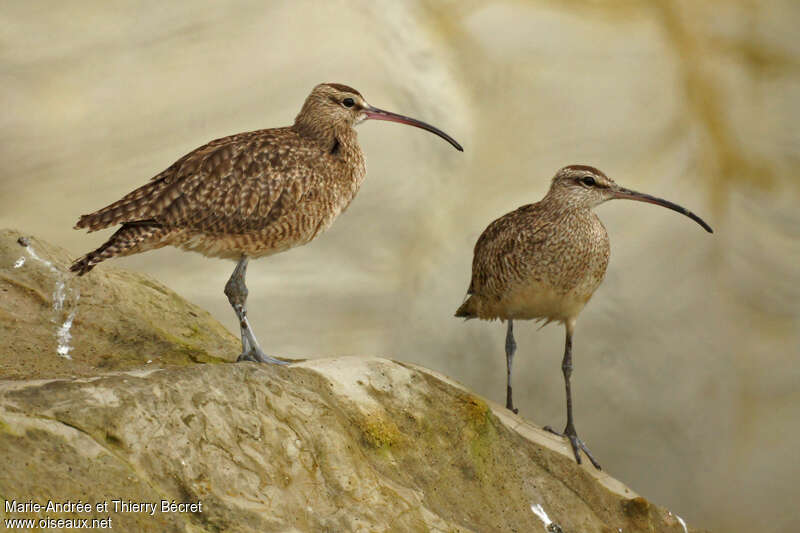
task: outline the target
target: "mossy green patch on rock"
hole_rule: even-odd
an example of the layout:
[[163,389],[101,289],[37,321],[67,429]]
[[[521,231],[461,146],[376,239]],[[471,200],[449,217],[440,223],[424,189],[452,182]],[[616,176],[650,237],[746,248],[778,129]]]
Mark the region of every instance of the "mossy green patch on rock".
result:
[[480,430],[470,442],[470,450],[474,463],[477,475],[483,475],[491,465],[493,456],[494,448],[497,438],[497,433],[491,421],[487,416],[487,420]]
[[463,393],[460,398],[465,414],[465,418],[468,424],[479,430],[488,424],[491,411],[486,401],[470,393]]
[[633,518],[639,518],[647,515],[650,507],[649,502],[644,498],[640,496],[636,497],[622,502],[622,507],[626,515],[627,515]]
[[377,413],[363,416],[357,423],[360,430],[361,430],[364,442],[370,447],[382,449],[394,446],[401,442],[403,437],[395,423],[391,420],[386,418]]

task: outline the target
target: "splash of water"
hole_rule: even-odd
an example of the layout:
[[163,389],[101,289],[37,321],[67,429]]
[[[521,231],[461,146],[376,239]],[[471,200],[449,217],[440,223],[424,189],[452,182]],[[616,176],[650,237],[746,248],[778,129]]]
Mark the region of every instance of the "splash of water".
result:
[[61,272],[57,269],[54,266],[50,261],[43,259],[37,255],[27,239],[26,238],[24,246],[29,255],[34,259],[39,262],[46,266],[50,271],[57,275],[61,275]]
[[688,533],[688,529],[686,524],[684,520],[679,516],[675,514],[670,511],[668,511],[668,515],[670,516],[674,516],[680,524],[682,527],[684,531],[684,533]]
[[543,522],[545,530],[549,533],[562,533],[562,530],[560,526],[552,521],[549,517],[544,509],[541,504],[531,505],[531,511]]
[[[68,286],[68,274],[55,267],[52,262],[42,258],[35,252],[28,239],[20,238],[18,242],[23,246],[30,257],[45,266],[56,278],[52,299],[53,303],[52,310],[51,322],[59,324],[56,333],[57,346],[56,353],[60,356],[71,360],[70,352],[73,348],[70,344],[72,338],[71,329],[78,310],[78,303],[80,296],[79,290]],[[14,268],[21,268],[27,261],[23,255],[14,263]]]
[[69,344],[72,337],[70,330],[78,308],[76,306],[69,314],[66,320],[57,331],[58,347],[56,352],[64,358],[71,359],[69,352],[73,349]]
[[543,508],[541,504],[536,504],[531,506],[531,509],[544,524],[545,527],[549,526],[552,522],[546,512]]
[[680,516],[676,515],[675,515],[677,519],[683,528],[684,532],[684,533],[688,533],[688,529],[686,523]]
[[53,294],[53,307],[54,311],[62,311],[64,302],[66,296],[65,289],[65,282],[62,280],[57,280]]

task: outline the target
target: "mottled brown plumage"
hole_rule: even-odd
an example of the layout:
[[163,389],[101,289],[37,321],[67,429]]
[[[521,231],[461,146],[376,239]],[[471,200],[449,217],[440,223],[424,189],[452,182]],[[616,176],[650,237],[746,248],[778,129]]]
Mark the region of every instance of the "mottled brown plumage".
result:
[[540,202],[523,206],[493,221],[480,236],[475,246],[471,280],[466,301],[456,310],[456,317],[508,320],[506,344],[507,366],[507,407],[515,412],[512,399],[511,370],[516,344],[513,337],[513,318],[563,322],[568,332],[563,367],[567,392],[568,421],[564,434],[570,439],[577,462],[581,462],[578,449],[583,449],[595,466],[599,467],[575,432],[572,416],[569,377],[571,373],[571,340],[577,316],[602,282],[608,265],[610,248],[607,232],[592,208],[608,200],[616,198],[630,199],[662,205],[690,217],[711,233],[711,228],[694,214],[671,202],[623,188],[595,168],[584,165],[571,165],[558,171],[547,194]]
[[185,155],[146,184],[106,207],[88,215],[81,216],[75,227],[93,231],[122,224],[105,244],[76,261],[70,269],[82,276],[101,261],[171,245],[210,256],[238,260],[243,263],[233,274],[242,278],[228,288],[236,295],[230,303],[241,300],[247,258],[270,255],[307,243],[329,227],[337,216],[349,206],[365,177],[365,163],[354,126],[367,119],[388,120],[416,126],[437,134],[461,150],[460,145],[445,133],[425,123],[370,106],[358,91],[342,84],[329,83],[316,86],[308,97],[292,126],[242,133],[215,140]]
[[[591,209],[597,191],[580,185],[571,177],[591,172],[576,164],[560,171],[547,195],[539,202],[522,206],[492,222],[482,234],[475,245],[472,277],[468,292],[469,296],[455,316],[486,319],[533,319],[563,322],[579,313],[603,279],[609,258],[609,241],[604,226]],[[592,176],[599,182],[610,186],[613,182],[594,168]]]
[[[352,128],[345,128],[334,138],[305,138],[292,127],[244,133],[216,140],[186,155],[148,183],[105,208],[81,218],[77,225],[93,231],[120,223],[124,225],[112,238],[103,255],[89,255],[81,274],[89,270],[100,260],[117,255],[127,255],[169,245],[200,252],[207,256],[238,259],[243,255],[258,257],[282,251],[308,242],[330,225],[335,217],[348,206],[365,177],[364,159]],[[155,230],[149,235],[142,234],[138,246],[122,240],[129,224],[147,224]],[[333,154],[333,146],[337,141],[338,149]]]

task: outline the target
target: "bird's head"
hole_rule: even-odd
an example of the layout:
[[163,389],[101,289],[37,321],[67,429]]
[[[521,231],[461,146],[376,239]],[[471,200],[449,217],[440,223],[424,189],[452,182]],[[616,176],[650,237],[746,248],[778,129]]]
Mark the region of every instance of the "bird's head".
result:
[[307,130],[324,134],[352,128],[364,121],[369,119],[391,121],[414,126],[431,132],[443,138],[460,151],[464,150],[454,139],[442,131],[424,122],[408,117],[380,109],[369,105],[361,94],[356,90],[346,85],[335,83],[323,83],[315,87],[307,98],[295,121],[295,125]]
[[559,170],[553,178],[548,196],[571,208],[581,208],[590,209],[604,202],[613,198],[613,191],[617,184],[598,169],[587,165],[570,165]]
[[699,217],[683,207],[669,201],[622,187],[596,168],[585,165],[570,165],[559,170],[553,178],[550,189],[546,198],[559,203],[570,209],[590,209],[606,201],[613,199],[626,199],[644,202],[662,206],[680,213],[690,218],[699,224],[709,233],[713,233],[711,227]]
[[365,119],[363,109],[368,106],[362,95],[356,90],[348,86],[334,83],[325,83],[316,86],[306,100],[296,120],[300,122],[307,121],[335,129],[342,128],[351,128]]

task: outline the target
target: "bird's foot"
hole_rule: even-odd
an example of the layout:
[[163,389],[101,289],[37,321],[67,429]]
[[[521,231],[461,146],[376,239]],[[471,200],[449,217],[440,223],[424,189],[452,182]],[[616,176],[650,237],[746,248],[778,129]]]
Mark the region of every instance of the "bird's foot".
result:
[[239,355],[236,362],[247,361],[281,365],[289,365],[291,362],[274,358],[266,354],[259,348],[253,348]]
[[[518,408],[513,407],[512,392],[512,388],[509,383],[507,387],[506,408],[513,412],[514,414],[518,414]],[[509,376],[509,382],[510,380],[510,374]]]
[[558,436],[567,438],[570,442],[576,461],[578,464],[582,463],[579,451],[582,450],[586,455],[597,470],[602,470],[600,464],[596,461],[586,445],[578,437],[575,429],[568,426],[563,433],[558,432],[549,426],[545,426],[543,429]]

